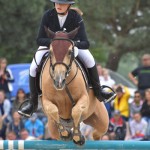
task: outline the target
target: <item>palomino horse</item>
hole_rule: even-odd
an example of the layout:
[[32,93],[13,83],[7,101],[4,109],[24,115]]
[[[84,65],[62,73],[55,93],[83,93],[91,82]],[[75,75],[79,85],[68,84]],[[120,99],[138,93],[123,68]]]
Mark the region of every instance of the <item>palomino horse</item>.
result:
[[[101,136],[107,131],[109,121],[107,112],[103,102],[99,102],[95,97],[92,89],[87,89],[86,85],[81,72],[78,68],[75,62],[74,55],[74,43],[70,40],[78,33],[78,28],[68,33],[62,31],[54,33],[45,27],[48,36],[53,39],[50,45],[50,58],[46,63],[42,75],[42,101],[43,109],[48,118],[48,125],[51,132],[52,136],[57,139],[67,140],[72,139],[76,144],[80,145],[84,144],[85,140],[83,136],[80,131],[80,124],[82,121],[87,124],[93,127],[97,133]],[[68,128],[66,124],[68,121],[69,123],[72,119],[72,125]],[[73,131],[70,129],[73,128]]]

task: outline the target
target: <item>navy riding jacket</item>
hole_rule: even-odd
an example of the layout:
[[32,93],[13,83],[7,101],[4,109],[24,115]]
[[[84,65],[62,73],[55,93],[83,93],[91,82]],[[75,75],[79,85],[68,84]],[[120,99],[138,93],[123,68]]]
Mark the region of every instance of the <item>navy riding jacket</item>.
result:
[[68,15],[64,24],[62,28],[60,27],[57,13],[55,9],[51,9],[53,10],[47,10],[44,15],[42,19],[38,34],[37,38],[37,42],[38,46],[45,46],[49,47],[50,43],[51,43],[51,39],[49,38],[48,37],[45,31],[44,26],[48,27],[48,28],[54,32],[61,31],[65,28],[67,33],[68,32],[69,32],[80,26],[79,30],[77,34],[73,40],[74,42],[75,40],[75,46],[79,48],[80,49],[88,49],[89,47],[89,41],[88,41],[82,17],[75,11],[70,9],[68,13]]

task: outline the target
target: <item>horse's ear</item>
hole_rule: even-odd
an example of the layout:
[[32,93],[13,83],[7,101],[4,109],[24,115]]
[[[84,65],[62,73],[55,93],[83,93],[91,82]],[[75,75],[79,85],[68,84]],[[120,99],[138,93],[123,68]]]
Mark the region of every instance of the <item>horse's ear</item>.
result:
[[53,39],[55,35],[55,33],[45,26],[44,25],[45,31],[46,33],[49,38]]
[[77,34],[80,27],[77,28],[72,31],[68,33],[68,37],[71,39],[73,39],[76,35]]

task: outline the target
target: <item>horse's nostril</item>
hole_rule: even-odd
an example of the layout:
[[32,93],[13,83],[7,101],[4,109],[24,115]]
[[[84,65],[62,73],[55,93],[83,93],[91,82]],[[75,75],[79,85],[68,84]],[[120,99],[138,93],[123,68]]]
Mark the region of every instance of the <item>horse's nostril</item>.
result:
[[54,85],[57,86],[57,83],[55,79],[54,81]]
[[55,85],[58,87],[60,87],[61,84],[57,81],[56,80]]
[[62,85],[65,85],[66,81],[65,78],[62,82]]

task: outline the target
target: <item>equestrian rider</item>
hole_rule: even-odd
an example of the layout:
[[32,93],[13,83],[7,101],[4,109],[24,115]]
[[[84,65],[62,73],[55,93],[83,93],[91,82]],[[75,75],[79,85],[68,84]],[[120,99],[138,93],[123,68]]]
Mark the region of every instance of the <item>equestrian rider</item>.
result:
[[[70,9],[71,5],[75,3],[75,1],[73,0],[51,0],[54,4],[54,9],[46,11],[42,19],[37,39],[37,43],[39,46],[45,46],[48,48],[45,50],[41,50],[40,52],[40,47],[39,48],[35,55],[35,59],[33,59],[33,60],[30,67],[30,74],[29,78],[30,84],[30,96],[31,98],[28,104],[22,108],[18,111],[21,115],[28,117],[29,117],[33,114],[32,113],[36,112],[38,105],[38,94],[36,90],[36,85],[35,81],[36,75],[37,64],[39,65],[44,54],[49,51],[49,47],[52,39],[48,38],[44,27],[45,26],[47,27],[54,32],[61,31],[65,29],[67,33],[73,30],[78,27],[80,27],[78,32],[76,36],[73,40],[75,45],[78,49],[79,50],[78,55],[78,56],[88,69],[95,95],[99,101],[104,101],[108,99],[113,99],[114,95],[113,91],[108,93],[103,91],[103,89],[99,86],[100,84],[95,61],[92,55],[88,49],[89,47],[89,43],[86,34],[84,25],[83,20],[79,14],[74,10]],[[36,63],[35,61],[36,58]]]

